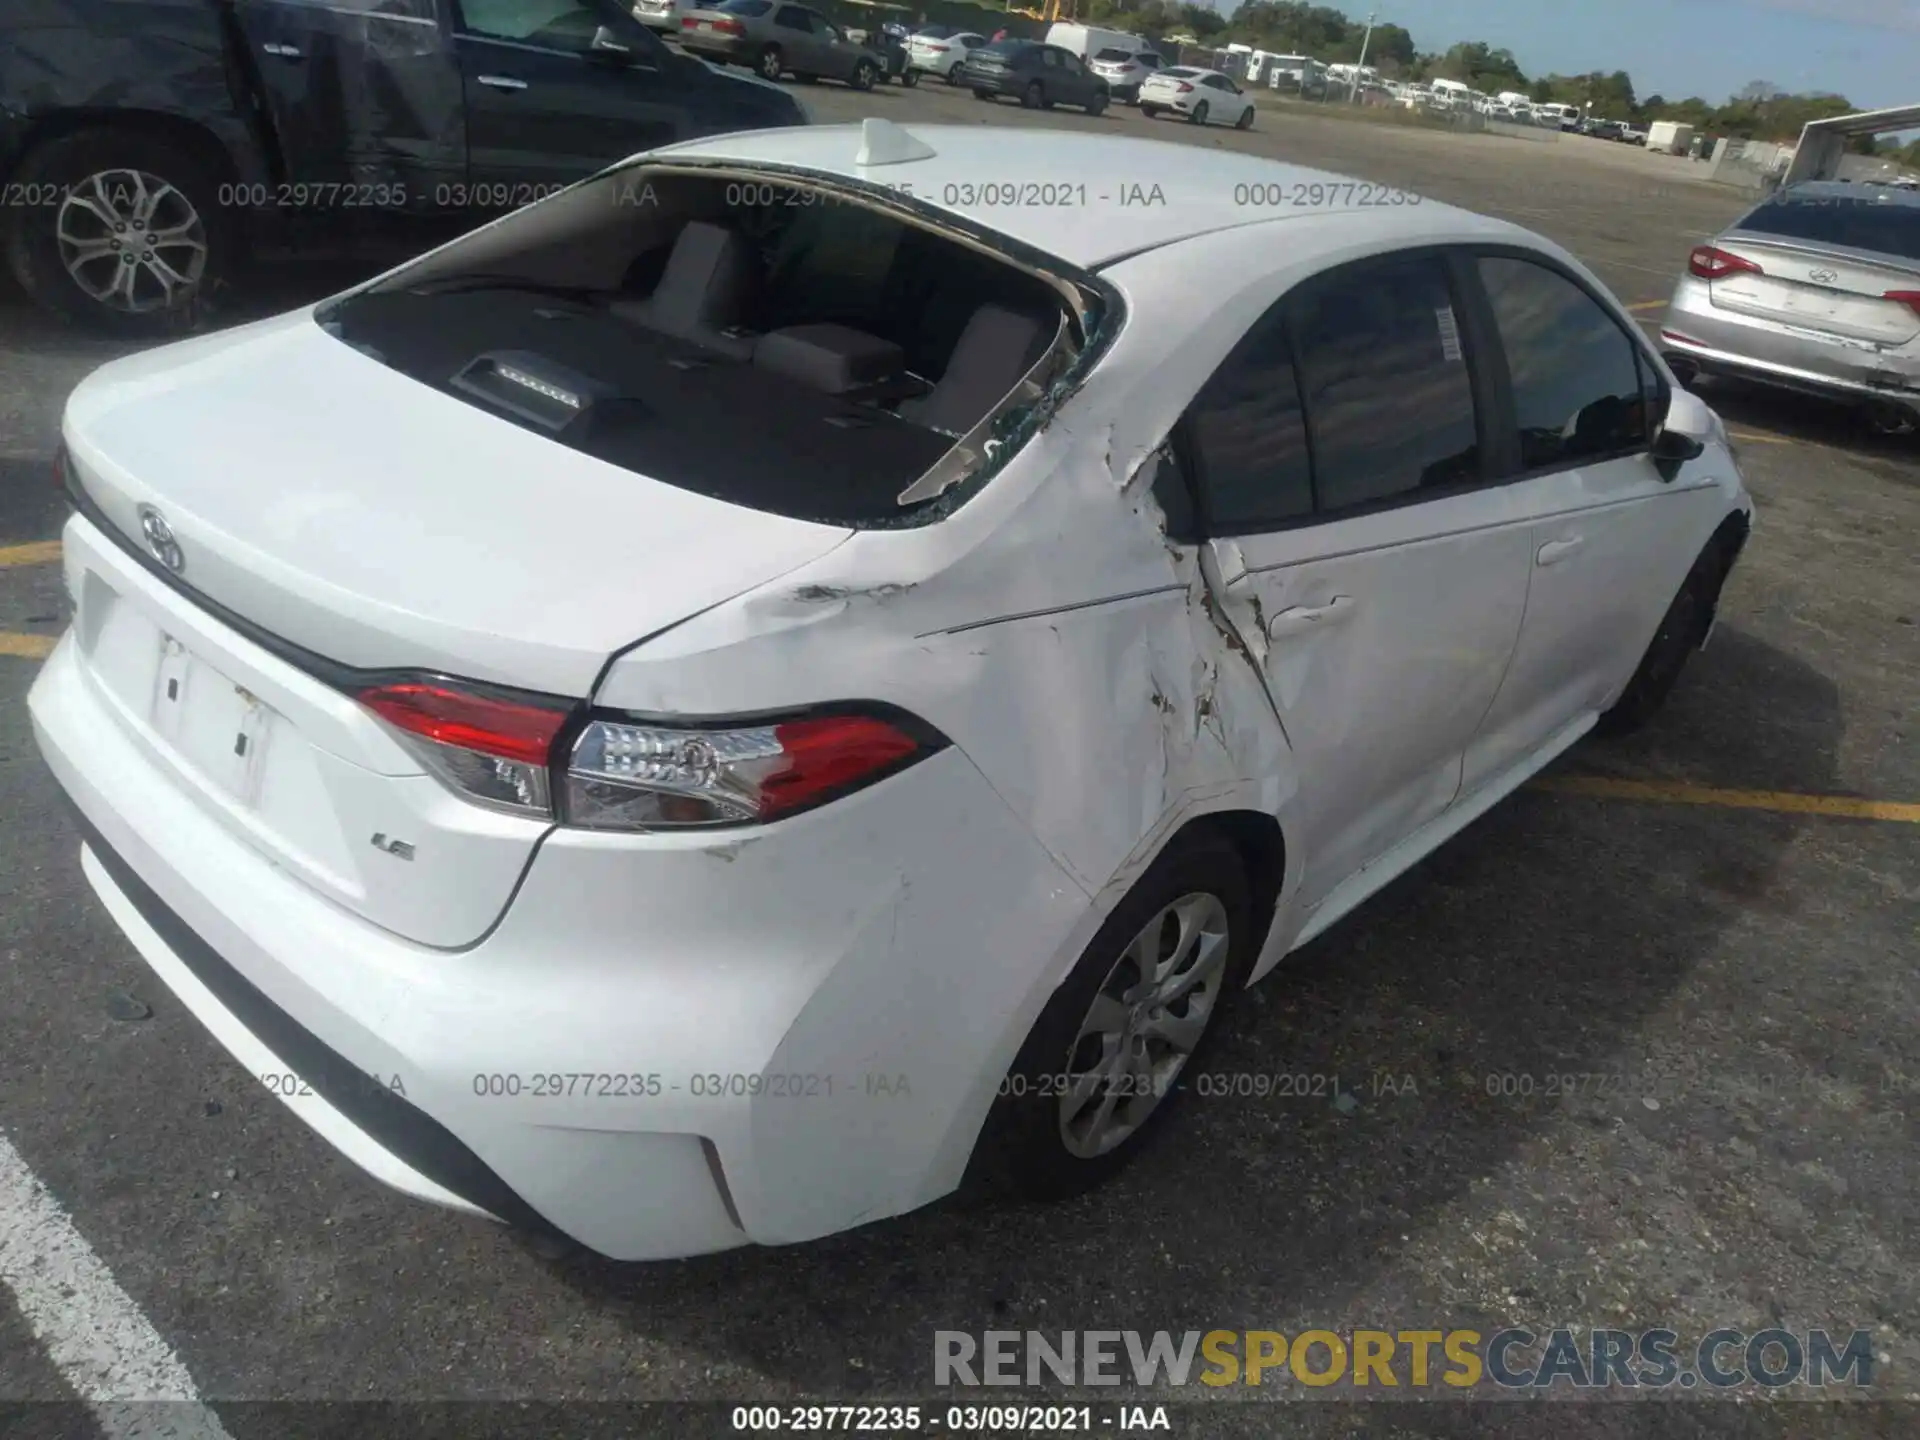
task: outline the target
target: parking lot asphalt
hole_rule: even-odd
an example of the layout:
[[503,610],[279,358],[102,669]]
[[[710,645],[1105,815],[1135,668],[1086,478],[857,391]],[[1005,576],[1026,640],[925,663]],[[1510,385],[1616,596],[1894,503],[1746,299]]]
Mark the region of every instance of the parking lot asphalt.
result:
[[[1289,961],[1239,1008],[1209,1063],[1219,1074],[1336,1076],[1355,1099],[1194,1096],[1143,1162],[1094,1196],[1050,1208],[939,1207],[821,1243],[658,1265],[550,1264],[491,1227],[393,1197],[337,1156],[236,1065],[147,971],[80,877],[77,839],[33,747],[24,704],[37,644],[60,629],[63,597],[45,548],[63,518],[48,466],[64,394],[90,367],[124,348],[62,330],[9,293],[0,298],[0,633],[0,925],[0,1135],[78,1236],[237,1439],[302,1432],[238,1401],[633,1400],[844,1403],[931,1397],[934,1331],[1583,1327],[1869,1331],[1881,1360],[1868,1399],[1846,1404],[1580,1404],[1551,1413],[1557,1435],[1920,1434],[1920,743],[1919,448],[1869,437],[1837,409],[1723,386],[1706,393],[1734,430],[1759,516],[1714,637],[1657,723],[1630,741],[1591,742]],[[1298,160],[1511,218],[1560,239],[1651,319],[1688,251],[1742,208],[1683,161],[1595,152],[1605,142],[1496,140],[1264,110],[1253,133],[989,106],[932,82],[868,95],[809,86],[818,116],[1093,127]],[[1545,1423],[1530,1406],[1364,1405],[1287,1383],[1174,1412],[1172,1434],[1533,1434]],[[48,1337],[45,1315],[0,1284],[0,1401],[72,1399],[88,1371]],[[313,297],[340,279],[294,267],[249,301],[255,311]],[[88,1433],[70,1411],[8,1411],[21,1433]],[[0,1254],[53,1243],[0,1203]],[[654,1413],[624,1433],[692,1433],[692,1418]],[[590,1433],[575,1412],[549,1432]]]

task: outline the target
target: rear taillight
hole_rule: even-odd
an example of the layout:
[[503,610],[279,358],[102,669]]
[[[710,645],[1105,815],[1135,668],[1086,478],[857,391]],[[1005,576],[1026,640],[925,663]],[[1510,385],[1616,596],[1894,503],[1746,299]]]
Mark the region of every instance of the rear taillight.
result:
[[1195,88],[1191,83],[1181,82],[1177,88],[1177,93],[1184,94],[1192,92]]
[[1896,290],[1885,292],[1882,298],[1906,305],[1920,315],[1920,290]]
[[923,47],[927,50],[933,53],[947,53],[950,47],[943,44],[934,44]]
[[911,717],[881,706],[829,711],[733,725],[655,721],[614,714],[590,714],[576,730],[568,725],[579,709],[562,700],[500,692],[433,677],[381,684],[358,692],[359,702],[394,728],[431,773],[463,797],[490,808],[585,828],[630,831],[749,824],[782,818],[858,790],[946,746],[944,737]]
[[746,28],[742,21],[730,19],[723,19],[712,22],[712,29],[719,32],[736,36],[745,36]]
[[1697,246],[1691,251],[1688,264],[1689,272],[1696,277],[1712,281],[1737,273],[1764,274],[1761,266],[1747,259],[1710,245]]
[[880,780],[945,746],[943,737],[905,716],[864,709],[839,713],[807,715],[730,728],[695,728],[625,719],[593,719],[580,734],[566,763],[563,821],[593,829],[638,830],[733,825],[769,821],[817,806]]
[[692,16],[684,16],[681,20],[681,29],[697,29],[701,21]]
[[380,685],[358,692],[357,701],[394,727],[431,772],[460,794],[480,804],[521,814],[551,818],[550,763],[554,741],[571,713],[571,707],[501,697],[439,681],[421,680]]

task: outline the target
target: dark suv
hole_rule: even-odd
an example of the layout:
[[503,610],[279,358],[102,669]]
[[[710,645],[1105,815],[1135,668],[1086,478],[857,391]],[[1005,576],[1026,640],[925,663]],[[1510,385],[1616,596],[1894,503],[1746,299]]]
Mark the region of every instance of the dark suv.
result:
[[670,50],[634,18],[625,0],[74,0],[0,0],[0,248],[27,294],[54,312],[127,330],[160,330],[190,323],[204,298],[257,243],[325,241],[389,230],[453,230],[545,196],[636,152],[704,134],[807,123],[791,94]]
[[1024,40],[1000,41],[972,51],[961,70],[959,84],[971,88],[978,99],[987,100],[1002,96],[1017,97],[1026,108],[1051,108],[1058,103],[1084,109],[1088,115],[1100,115],[1111,98],[1107,82],[1092,72],[1079,57],[1059,46]]

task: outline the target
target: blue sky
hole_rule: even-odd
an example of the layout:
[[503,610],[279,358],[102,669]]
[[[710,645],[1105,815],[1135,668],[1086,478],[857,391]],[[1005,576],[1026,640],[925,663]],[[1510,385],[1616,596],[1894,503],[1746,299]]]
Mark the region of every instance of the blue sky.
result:
[[[1380,18],[1406,26],[1421,51],[1441,52],[1456,41],[1478,39],[1510,49],[1527,75],[1625,69],[1642,98],[1656,93],[1674,100],[1697,94],[1717,104],[1751,80],[1766,79],[1789,91],[1821,90],[1842,93],[1866,109],[1920,102],[1920,0],[1375,0]],[[1323,0],[1359,19],[1369,0]],[[1218,0],[1222,13],[1230,13],[1229,0]]]

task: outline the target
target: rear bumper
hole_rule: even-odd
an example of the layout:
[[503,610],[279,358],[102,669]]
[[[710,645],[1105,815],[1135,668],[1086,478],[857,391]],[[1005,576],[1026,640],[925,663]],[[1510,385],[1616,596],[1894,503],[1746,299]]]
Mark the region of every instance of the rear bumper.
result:
[[498,929],[459,954],[417,946],[324,900],[214,821],[124,733],[68,637],[38,675],[29,703],[38,746],[85,821],[84,868],[104,904],[155,973],[236,1058],[337,1149],[383,1183],[424,1200],[567,1236],[614,1259],[656,1259],[813,1238],[927,1203],[957,1186],[995,1090],[1090,906],[962,754],[949,749],[857,796],[749,836],[616,836],[560,831],[546,842]]
[[763,47],[747,38],[705,34],[701,32],[681,30],[677,38],[681,48],[693,54],[725,62],[743,64],[750,63]]
[[1825,397],[1860,402],[1889,402],[1920,410],[1920,358],[1897,355],[1863,343],[1851,343],[1715,307],[1702,282],[1683,280],[1661,324],[1657,347],[1669,361],[1689,365],[1704,374],[1724,376]]

